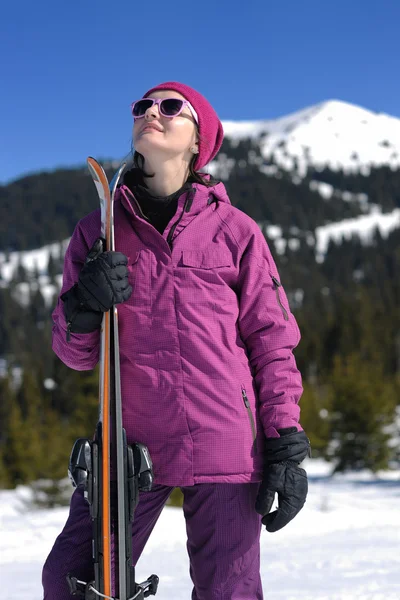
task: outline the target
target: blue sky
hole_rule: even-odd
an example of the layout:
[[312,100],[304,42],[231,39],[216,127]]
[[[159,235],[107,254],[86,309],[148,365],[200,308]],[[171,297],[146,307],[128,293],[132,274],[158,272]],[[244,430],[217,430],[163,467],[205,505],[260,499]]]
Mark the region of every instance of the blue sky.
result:
[[270,0],[178,2],[143,0],[111,2],[82,0],[63,2],[15,0],[2,6],[0,28],[0,182],[4,183],[25,173],[84,163],[88,154],[98,158],[121,158],[129,152],[132,122],[129,105],[152,86],[167,80],[181,81],[197,89],[210,100],[222,120],[235,120],[275,118],[325,100],[339,99],[400,117],[399,45],[400,1],[372,1]]

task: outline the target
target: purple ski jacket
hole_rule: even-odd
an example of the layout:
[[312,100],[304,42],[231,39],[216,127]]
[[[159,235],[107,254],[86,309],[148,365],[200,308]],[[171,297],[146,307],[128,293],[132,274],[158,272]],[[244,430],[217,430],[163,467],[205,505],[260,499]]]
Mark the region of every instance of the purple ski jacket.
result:
[[[233,483],[257,482],[262,480],[264,437],[280,437],[276,429],[293,426],[300,430],[298,402],[303,391],[301,377],[292,351],[300,341],[300,332],[279,279],[277,268],[265,239],[256,222],[231,204],[223,182],[209,188],[196,183],[179,197],[176,213],[161,235],[145,217],[129,188],[124,185],[118,188],[115,199],[115,231],[116,249],[128,257],[129,280],[134,291],[128,301],[118,305],[119,324],[123,421],[129,443],[140,442],[147,445],[153,461],[155,483],[171,486],[187,486],[206,482]],[[66,323],[60,297],[53,313],[53,350],[66,365],[75,370],[91,370],[98,364],[100,333],[71,334],[70,342],[66,341]],[[100,233],[100,209],[85,217],[77,224],[65,256],[62,294],[76,283],[87,253]]]

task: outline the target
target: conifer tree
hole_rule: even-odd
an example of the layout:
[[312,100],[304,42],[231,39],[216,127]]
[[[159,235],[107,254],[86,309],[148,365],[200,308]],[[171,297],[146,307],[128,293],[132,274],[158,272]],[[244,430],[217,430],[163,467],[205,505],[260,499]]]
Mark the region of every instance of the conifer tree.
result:
[[390,436],[384,429],[394,420],[396,403],[395,392],[393,384],[384,374],[381,364],[364,360],[359,351],[346,355],[335,355],[333,363],[333,370],[329,379],[329,401],[332,407],[330,416],[331,438],[335,442],[331,446],[330,456],[337,462],[335,470],[340,471],[365,468],[375,472],[380,469],[387,469],[392,455],[388,443]]
[[[20,404],[8,385],[8,388],[4,390],[7,395],[6,400],[8,408],[5,419],[6,427],[6,434],[2,440],[2,461],[5,472],[5,483],[10,483],[14,486],[28,482],[35,476],[35,463],[38,458],[37,433],[37,423],[35,423],[32,433],[29,427],[33,425],[33,418],[29,419],[29,424]],[[31,451],[31,445],[35,448],[36,452],[34,456]],[[30,407],[30,415],[34,411]]]
[[303,393],[300,400],[301,414],[301,424],[310,440],[312,449],[312,453],[314,457],[319,456],[324,457],[327,449],[330,437],[330,429],[328,417],[330,408],[329,403],[329,398],[323,386],[316,384],[312,385],[303,378]]

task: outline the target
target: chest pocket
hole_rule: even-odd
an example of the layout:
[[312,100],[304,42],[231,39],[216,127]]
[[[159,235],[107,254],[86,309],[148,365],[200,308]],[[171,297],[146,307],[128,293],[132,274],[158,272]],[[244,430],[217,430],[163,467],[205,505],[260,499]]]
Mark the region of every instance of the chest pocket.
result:
[[182,250],[182,258],[181,262],[183,266],[209,270],[211,269],[228,268],[232,267],[232,258],[230,252],[224,249],[201,251],[191,250]]
[[233,272],[234,267],[231,253],[227,249],[221,248],[207,250],[183,250],[179,261],[175,269],[175,277],[177,285],[178,295],[177,299],[178,303],[193,302],[197,304],[206,304],[213,305],[215,304],[236,301],[236,294],[229,285]]

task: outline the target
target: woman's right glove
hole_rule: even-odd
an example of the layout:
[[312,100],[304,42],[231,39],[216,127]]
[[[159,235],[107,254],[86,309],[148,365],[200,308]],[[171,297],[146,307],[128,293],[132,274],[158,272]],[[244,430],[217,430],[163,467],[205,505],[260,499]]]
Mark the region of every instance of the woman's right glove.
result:
[[70,332],[77,333],[88,333],[101,327],[103,313],[109,311],[113,305],[127,301],[133,292],[128,280],[128,259],[122,252],[109,251],[103,252],[104,242],[103,238],[98,238],[89,252],[76,284],[61,296],[64,306],[64,312],[67,323],[67,342],[70,338]]
[[[287,525],[298,513],[304,505],[308,491],[308,483],[306,471],[297,465],[307,456],[311,456],[311,449],[310,442],[304,431],[297,431],[296,426],[277,430],[281,437],[277,438],[266,438],[265,443],[265,463],[263,479],[261,483],[256,501],[256,511],[263,516],[262,522],[266,527],[266,531],[275,532]],[[278,509],[270,513],[276,492],[278,496]]]

